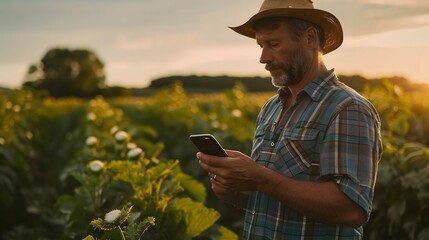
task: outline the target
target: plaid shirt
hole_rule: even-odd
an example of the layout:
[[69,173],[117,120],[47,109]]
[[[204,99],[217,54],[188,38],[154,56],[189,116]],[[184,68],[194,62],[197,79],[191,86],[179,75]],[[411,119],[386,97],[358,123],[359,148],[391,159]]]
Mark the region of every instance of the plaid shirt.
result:
[[[382,151],[379,116],[371,104],[356,92],[338,81],[333,69],[313,80],[298,96],[296,103],[287,111],[283,122],[279,122],[282,109],[282,103],[290,94],[287,88],[279,90],[279,94],[271,98],[263,107],[258,117],[251,156],[257,163],[294,179],[317,182],[330,181],[336,182],[342,192],[364,209],[368,220],[370,212],[378,166]],[[302,214],[289,208],[275,199],[260,192],[251,192],[249,197],[244,224],[243,239],[361,239],[363,234],[363,227],[355,228],[343,226],[327,225],[308,218]],[[288,189],[279,189],[280,192]],[[281,126],[276,128],[277,124]]]

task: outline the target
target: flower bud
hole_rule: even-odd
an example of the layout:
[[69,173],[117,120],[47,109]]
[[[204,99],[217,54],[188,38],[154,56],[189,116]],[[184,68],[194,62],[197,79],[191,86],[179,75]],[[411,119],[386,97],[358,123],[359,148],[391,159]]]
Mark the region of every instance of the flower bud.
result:
[[110,132],[112,135],[116,133],[119,129],[119,127],[117,126],[113,126],[110,130]]
[[242,116],[242,112],[238,109],[234,109],[231,113],[232,116],[236,118],[238,118]]
[[118,131],[115,135],[116,142],[117,140],[120,144],[121,143],[125,141],[128,141],[130,137],[128,133],[124,131]]
[[121,215],[121,211],[117,209],[113,210],[105,214],[104,220],[108,223],[111,223],[117,220]]
[[131,142],[129,143],[127,143],[127,148],[129,149],[133,149],[138,147],[135,143]]
[[96,146],[97,142],[98,144],[98,140],[95,136],[91,136],[86,139],[86,144],[88,147],[92,147]]
[[86,117],[87,117],[87,120],[91,121],[95,121],[97,117],[95,113],[91,112],[89,113],[88,113]]
[[104,163],[102,161],[98,160],[94,160],[92,161],[88,164],[88,168],[94,173],[97,173],[101,171],[104,167]]
[[137,159],[143,154],[143,150],[142,149],[137,147],[138,148],[134,148],[128,151],[127,156],[128,159],[132,159],[133,160]]
[[21,111],[21,106],[19,105],[15,105],[13,108],[14,112],[16,112],[17,113]]

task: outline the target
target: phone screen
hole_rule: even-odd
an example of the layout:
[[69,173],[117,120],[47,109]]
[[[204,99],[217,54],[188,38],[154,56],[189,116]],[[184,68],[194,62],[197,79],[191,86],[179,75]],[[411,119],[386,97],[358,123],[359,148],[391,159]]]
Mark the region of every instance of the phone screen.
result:
[[195,135],[191,135],[190,138],[191,140],[194,144],[199,150],[200,151],[206,154],[211,155],[222,157],[226,157],[228,156],[221,145],[219,143],[212,134],[197,134]]

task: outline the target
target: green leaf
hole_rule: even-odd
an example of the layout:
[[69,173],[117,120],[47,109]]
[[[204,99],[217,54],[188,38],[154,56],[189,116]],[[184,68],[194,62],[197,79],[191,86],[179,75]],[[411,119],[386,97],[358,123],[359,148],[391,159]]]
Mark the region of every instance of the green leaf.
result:
[[398,135],[402,136],[406,135],[410,127],[409,124],[408,119],[408,115],[405,113],[398,113],[395,117],[395,118],[390,120],[389,126],[391,131],[398,134]]
[[200,238],[205,239],[228,240],[237,240],[240,238],[234,232],[223,226],[218,224],[215,224],[199,236]]
[[152,175],[152,179],[158,179],[166,176],[172,173],[172,169],[177,166],[179,165],[179,161],[177,160],[173,161],[170,161],[161,163],[154,168],[153,168],[149,170],[153,170]]
[[146,230],[150,227],[155,225],[155,218],[151,217],[148,217],[143,221],[139,223],[138,224],[134,222],[128,225],[124,230],[124,234],[127,240],[137,240],[141,239],[142,236]]
[[102,237],[98,239],[100,240],[120,240],[122,239],[121,232],[120,233],[121,229],[119,228],[115,228],[111,230],[108,230],[104,231]]
[[205,202],[206,198],[207,195],[205,185],[195,179],[191,176],[187,174],[183,173],[177,173],[176,178],[187,193],[195,200],[201,202]]
[[197,236],[214,224],[219,218],[220,214],[215,210],[205,207],[202,203],[193,201],[189,198],[179,198],[171,201],[167,207],[166,212],[165,220],[164,225],[165,229],[169,229],[167,233],[165,233],[168,237],[168,239],[190,239]]
[[221,236],[216,240],[238,240],[239,238],[234,232],[222,226],[219,229],[220,234],[221,232]]

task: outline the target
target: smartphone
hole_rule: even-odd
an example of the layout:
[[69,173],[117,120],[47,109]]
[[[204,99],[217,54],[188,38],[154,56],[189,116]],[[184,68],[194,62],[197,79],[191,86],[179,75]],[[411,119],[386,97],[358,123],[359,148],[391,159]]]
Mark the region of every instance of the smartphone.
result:
[[193,134],[195,135],[190,135],[190,139],[199,150],[200,151],[206,154],[211,155],[222,157],[229,157],[226,153],[223,148],[215,138],[213,135],[209,134]]

